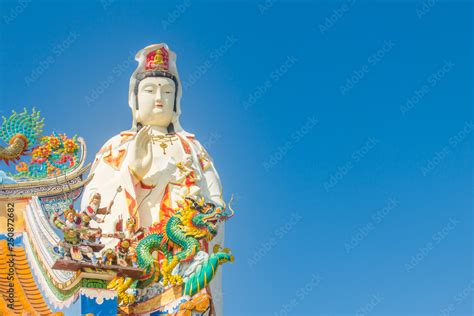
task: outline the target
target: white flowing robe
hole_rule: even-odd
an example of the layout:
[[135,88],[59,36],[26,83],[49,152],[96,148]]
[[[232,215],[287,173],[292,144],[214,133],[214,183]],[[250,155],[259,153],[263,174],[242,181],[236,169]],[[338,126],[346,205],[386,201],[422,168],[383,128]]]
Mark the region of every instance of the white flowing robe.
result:
[[[86,187],[82,198],[81,209],[85,208],[93,194],[97,192],[102,196],[101,207],[107,206],[113,198],[119,186],[123,189],[117,193],[110,215],[105,215],[105,222],[100,224],[92,223],[91,226],[100,227],[104,233],[114,233],[118,219],[122,217],[125,223],[135,209],[138,216],[138,224],[142,227],[147,227],[160,220],[160,206],[166,189],[170,182],[177,182],[176,175],[178,171],[175,163],[183,160],[185,155],[191,155],[193,159],[192,167],[199,179],[196,184],[200,189],[199,194],[209,201],[213,201],[217,205],[223,205],[222,197],[222,189],[219,177],[212,160],[199,142],[195,140],[193,135],[183,131],[176,133],[180,139],[179,143],[183,148],[181,157],[170,157],[168,162],[160,162],[161,168],[154,168],[154,163],[149,173],[141,182],[134,178],[129,169],[130,159],[129,150],[132,150],[136,131],[130,130],[121,133],[111,138],[96,155],[90,174],[94,176],[91,181]],[[222,314],[221,283],[220,269],[211,283],[211,292],[215,298],[214,305],[218,316]],[[215,244],[223,245],[224,233],[224,225],[220,224],[217,235],[209,245],[210,251]],[[103,238],[103,243],[107,246],[103,249],[116,247],[117,239]],[[170,195],[173,205],[182,198],[170,185]],[[157,144],[153,144],[153,152],[163,149]],[[154,185],[149,187],[142,182]],[[154,162],[158,156],[154,154]]]

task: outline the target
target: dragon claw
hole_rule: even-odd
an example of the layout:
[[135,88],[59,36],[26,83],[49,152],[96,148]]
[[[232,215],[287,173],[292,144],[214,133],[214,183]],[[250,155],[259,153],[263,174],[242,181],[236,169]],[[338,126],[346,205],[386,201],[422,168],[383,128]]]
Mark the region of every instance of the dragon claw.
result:
[[167,259],[162,260],[162,268],[163,284],[164,286],[171,285],[178,285],[183,283],[183,280],[181,276],[177,275],[173,275],[172,272],[173,270],[179,262],[177,257],[175,256],[169,263]]
[[170,283],[173,285],[179,285],[183,283],[183,280],[181,276],[177,275],[171,275],[170,278]]
[[125,305],[132,304],[135,300],[135,292],[133,291],[129,291],[132,289],[129,289],[132,283],[133,283],[133,279],[129,278],[119,277],[115,277],[115,278],[111,280],[109,284],[107,286],[108,289],[111,289],[117,291],[118,301],[119,305]]
[[221,248],[219,244],[215,244],[213,248],[213,253],[215,253],[219,252],[220,248]]

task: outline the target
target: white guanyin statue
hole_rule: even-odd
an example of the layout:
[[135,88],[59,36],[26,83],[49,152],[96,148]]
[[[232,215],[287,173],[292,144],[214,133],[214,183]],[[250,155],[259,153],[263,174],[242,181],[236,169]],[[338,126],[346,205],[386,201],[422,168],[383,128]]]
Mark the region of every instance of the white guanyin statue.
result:
[[[91,169],[92,180],[86,187],[83,195],[81,209],[86,209],[92,196],[96,193],[101,193],[101,207],[107,207],[113,201],[110,212],[103,215],[104,222],[93,224],[101,228],[104,234],[115,234],[118,219],[136,224],[136,229],[148,227],[159,222],[161,218],[182,203],[185,197],[198,197],[221,207],[225,205],[222,199],[222,190],[219,177],[209,155],[193,134],[186,132],[180,124],[182,86],[179,77],[176,65],[176,55],[164,44],[156,44],[144,48],[138,52],[135,58],[139,64],[131,77],[129,91],[129,103],[133,116],[132,128],[122,132],[108,140],[97,153]],[[211,294],[217,298],[214,302],[215,313],[221,316],[221,277],[218,273],[211,283]],[[216,244],[223,244],[223,224],[221,224],[215,237],[208,246],[210,250]],[[118,240],[113,238],[102,238],[106,249],[115,248]],[[105,117],[104,122],[109,119]]]

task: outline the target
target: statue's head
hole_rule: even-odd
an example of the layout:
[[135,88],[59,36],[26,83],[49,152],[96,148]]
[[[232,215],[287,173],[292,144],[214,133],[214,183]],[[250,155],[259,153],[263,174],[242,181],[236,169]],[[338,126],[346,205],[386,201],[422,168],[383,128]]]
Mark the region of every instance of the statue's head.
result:
[[90,201],[90,205],[93,206],[100,206],[101,200],[101,194],[99,193],[94,193],[91,198]]
[[137,222],[134,218],[130,217],[127,221],[126,223],[126,227],[127,231],[132,232],[132,233],[136,231],[135,230]]
[[70,208],[66,210],[65,209],[64,214],[65,218],[70,222],[76,221],[75,220],[77,215],[76,211],[72,208]]
[[138,107],[136,110],[136,121],[143,126],[147,125],[164,127],[167,128],[172,123],[175,113],[174,109],[175,99],[175,93],[176,87],[173,80],[165,77],[147,77],[139,82],[138,89]]
[[193,162],[193,158],[192,155],[188,154],[186,154],[184,158],[185,164],[186,166],[191,167]]
[[137,53],[136,59],[139,63],[138,67],[132,75],[130,82],[129,101],[134,117],[134,123],[135,127],[139,128],[146,125],[157,126],[167,128],[169,132],[173,132],[179,124],[178,119],[180,113],[179,100],[181,93],[181,89],[176,66],[176,55],[170,50],[166,44],[156,44],[144,48]]
[[82,212],[81,215],[81,221],[86,224],[90,223],[91,219],[91,218],[86,212]]

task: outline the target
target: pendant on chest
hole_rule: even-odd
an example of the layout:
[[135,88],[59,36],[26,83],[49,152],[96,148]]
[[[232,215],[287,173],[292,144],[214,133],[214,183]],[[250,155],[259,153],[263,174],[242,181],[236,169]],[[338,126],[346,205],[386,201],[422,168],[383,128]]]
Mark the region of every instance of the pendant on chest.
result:
[[155,144],[159,144],[159,146],[162,150],[163,155],[167,155],[167,150],[169,146],[173,146],[179,143],[179,138],[175,135],[158,135],[152,137],[152,143]]

